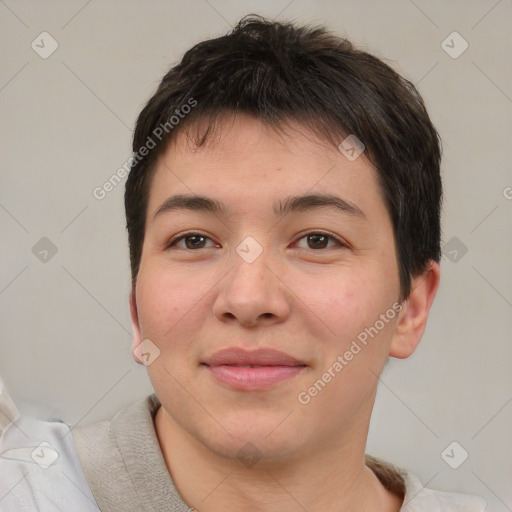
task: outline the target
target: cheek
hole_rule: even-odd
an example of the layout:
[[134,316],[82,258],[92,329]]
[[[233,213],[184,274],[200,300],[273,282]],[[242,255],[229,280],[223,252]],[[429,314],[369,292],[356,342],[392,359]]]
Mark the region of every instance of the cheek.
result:
[[205,300],[208,288],[205,283],[179,272],[172,272],[166,268],[164,272],[161,268],[147,266],[139,272],[137,283],[137,300],[142,339],[150,339],[159,349],[159,358],[147,367],[148,375],[158,396],[167,396],[171,403],[172,408],[186,407],[187,396],[182,391],[191,384],[190,368],[197,364],[197,356],[195,352],[200,327],[205,316],[205,304],[201,299]]
[[325,371],[333,366],[338,357],[347,354],[348,361],[342,371],[345,377],[336,381],[347,379],[356,381],[370,377],[369,368],[375,373],[379,372],[387,357],[389,345],[394,327],[393,314],[388,316],[382,321],[380,316],[390,310],[394,296],[389,291],[385,277],[369,268],[359,272],[353,268],[339,273],[337,279],[318,280],[316,287],[309,286],[304,288],[309,309],[314,311],[315,321],[319,328],[315,336],[323,338],[318,352],[322,353],[320,371]]
[[336,341],[347,340],[355,335],[373,319],[374,312],[378,309],[378,301],[383,299],[376,290],[375,282],[367,274],[359,272],[354,269],[342,269],[335,278],[335,271],[323,280],[316,280],[316,286],[310,281],[303,291],[304,301],[315,312],[318,319],[323,323],[330,338]]
[[392,306],[385,301],[392,300],[391,294],[386,292],[384,283],[380,283],[375,275],[373,280],[369,274],[355,276],[355,271],[352,276],[325,285],[322,294],[318,289],[309,294],[311,309],[316,302],[317,324],[321,324],[327,328],[328,335],[321,337],[318,345],[319,365],[311,379],[301,390],[303,397],[310,398],[311,414],[322,418],[335,429],[341,427],[340,418],[355,417],[357,409],[364,401],[371,400],[377,383],[377,379],[387,358],[389,344],[394,324],[393,315],[389,315],[386,322],[380,321],[380,315],[385,313]]
[[187,324],[193,319],[194,315],[201,311],[202,304],[201,299],[206,292],[196,279],[181,272],[173,272],[169,270],[156,267],[150,268],[149,264],[139,272],[136,291],[139,319],[143,336],[151,339],[162,349],[166,349],[166,341],[181,339],[174,333],[181,332]]

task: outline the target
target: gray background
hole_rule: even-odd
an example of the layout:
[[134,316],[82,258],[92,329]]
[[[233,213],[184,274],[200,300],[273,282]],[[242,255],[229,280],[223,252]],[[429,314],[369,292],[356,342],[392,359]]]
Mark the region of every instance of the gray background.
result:
[[[130,355],[131,331],[128,305],[129,265],[123,206],[124,181],[100,201],[92,195],[131,155],[131,135],[136,116],[170,66],[195,42],[224,33],[243,15],[253,12],[283,20],[323,23],[389,62],[418,86],[444,142],[443,180],[444,186],[442,281],[421,346],[409,360],[392,360],[383,374],[369,436],[368,451],[416,472],[429,487],[484,495],[493,511],[512,510],[512,464],[510,435],[512,423],[512,265],[512,188],[511,158],[512,94],[511,39],[512,1],[324,1],[280,0],[264,1],[204,0],[136,2],[106,1],[37,2],[0,0],[0,51],[1,163],[0,222],[2,242],[0,277],[0,374],[22,413],[83,424],[111,417],[119,408],[147,395],[152,390],[144,367],[136,365]],[[470,454],[458,470],[447,466],[440,453],[455,440]],[[31,46],[45,30],[59,43],[56,51],[44,60]],[[452,58],[441,44],[455,30],[470,44],[460,56]],[[452,36],[446,42],[452,53],[462,50],[462,41]],[[48,246],[47,237],[58,252],[40,253]]]

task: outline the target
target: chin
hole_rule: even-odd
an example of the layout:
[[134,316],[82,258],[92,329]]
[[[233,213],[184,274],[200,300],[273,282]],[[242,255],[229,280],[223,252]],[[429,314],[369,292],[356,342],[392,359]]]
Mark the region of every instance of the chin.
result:
[[239,413],[232,416],[231,420],[218,418],[219,422],[224,426],[227,432],[219,427],[214,430],[205,430],[204,425],[197,427],[196,436],[201,443],[219,456],[230,459],[238,459],[249,468],[257,461],[259,468],[268,463],[275,463],[289,458],[292,454],[296,456],[300,448],[304,446],[304,431],[295,427],[291,422],[285,426],[288,419],[282,420],[287,416],[263,415],[259,413],[253,413],[247,414]]
[[265,437],[266,434],[258,438],[248,437],[244,439],[233,439],[209,440],[205,443],[208,448],[218,456],[231,460],[239,460],[242,467],[262,469],[281,463],[289,462],[291,456],[297,456],[297,449],[303,441],[290,439],[289,437],[285,440],[281,439],[272,441]]

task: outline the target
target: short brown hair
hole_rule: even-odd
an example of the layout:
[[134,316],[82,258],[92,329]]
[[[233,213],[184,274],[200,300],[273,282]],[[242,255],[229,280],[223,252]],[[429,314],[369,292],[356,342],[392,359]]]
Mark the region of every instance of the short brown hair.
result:
[[[299,26],[267,20],[255,14],[243,18],[233,30],[226,35],[201,42],[186,52],[180,63],[170,69],[138,117],[133,140],[133,150],[136,155],[158,129],[162,135],[155,147],[145,157],[134,160],[126,185],[125,204],[133,288],[135,288],[142,250],[150,184],[156,161],[179,131],[200,119],[209,119],[208,128],[196,141],[197,146],[203,145],[220,114],[243,112],[277,128],[291,120],[298,121],[335,146],[348,135],[355,135],[366,147],[365,153],[376,169],[382,194],[393,224],[399,271],[401,300],[407,299],[411,289],[411,276],[419,275],[426,270],[429,260],[440,261],[440,214],[442,194],[440,171],[441,150],[439,136],[429,117],[421,97],[414,85],[377,57],[357,49],[347,40],[333,34],[323,27]],[[196,102],[194,108],[176,124],[170,123],[192,101]]]

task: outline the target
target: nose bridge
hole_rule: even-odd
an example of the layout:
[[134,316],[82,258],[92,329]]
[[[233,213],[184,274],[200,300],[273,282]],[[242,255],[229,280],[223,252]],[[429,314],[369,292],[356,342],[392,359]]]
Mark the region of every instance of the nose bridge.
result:
[[230,271],[226,276],[226,280],[219,293],[215,306],[217,315],[237,317],[241,322],[253,324],[259,317],[266,318],[281,318],[287,313],[289,305],[280,280],[276,276],[276,262],[272,257],[272,252],[268,244],[263,241],[263,236],[258,237],[263,243],[258,242],[257,236],[248,236],[237,245],[229,256]]
[[232,293],[239,289],[243,294],[252,291],[254,300],[258,296],[267,295],[270,291],[267,287],[272,284],[276,285],[269,278],[269,274],[275,277],[269,267],[272,265],[271,250],[268,244],[263,241],[262,236],[255,235],[260,239],[260,243],[255,236],[248,236],[241,241],[235,248],[234,253],[230,255],[230,265],[232,265],[233,271],[230,279],[231,283]]

